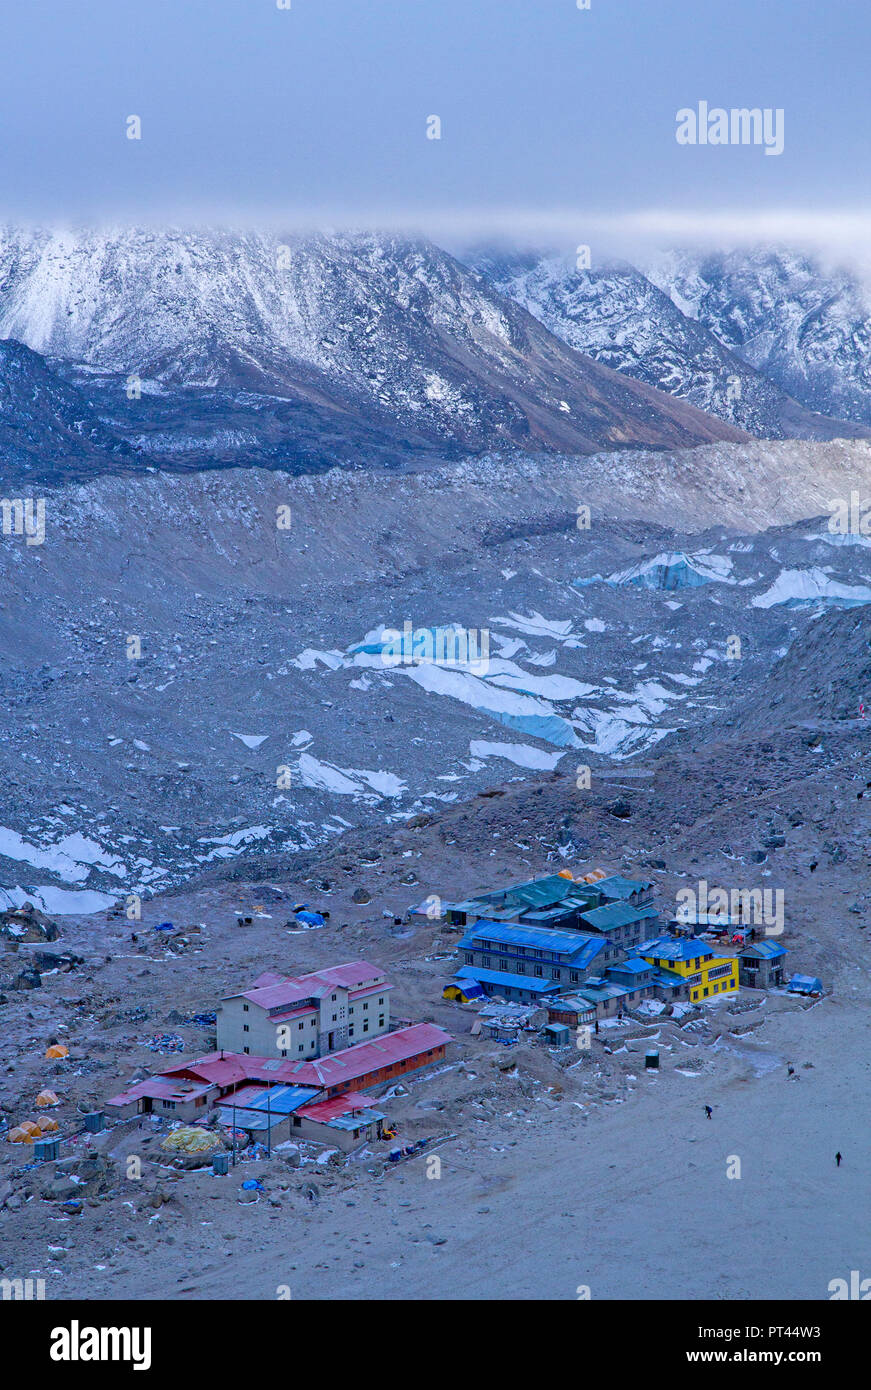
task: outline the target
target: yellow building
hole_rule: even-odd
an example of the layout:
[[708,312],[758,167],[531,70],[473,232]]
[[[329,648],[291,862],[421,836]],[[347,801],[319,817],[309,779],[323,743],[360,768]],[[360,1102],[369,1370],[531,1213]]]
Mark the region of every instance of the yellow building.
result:
[[720,994],[738,990],[738,959],[717,957],[709,946],[698,938],[665,936],[642,943],[637,949],[636,954],[651,964],[680,976],[688,985],[688,997],[693,1002],[700,1002]]

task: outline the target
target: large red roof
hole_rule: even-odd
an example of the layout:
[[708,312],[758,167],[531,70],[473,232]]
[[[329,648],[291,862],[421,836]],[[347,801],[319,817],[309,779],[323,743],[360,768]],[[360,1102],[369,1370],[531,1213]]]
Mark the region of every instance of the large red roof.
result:
[[308,1084],[329,1087],[355,1080],[369,1073],[408,1059],[428,1050],[447,1045],[453,1038],[436,1025],[421,1023],[342,1050],[324,1057],[293,1065],[293,1080],[300,1084]]
[[268,972],[258,978],[249,989],[225,998],[244,998],[267,1010],[282,1006],[289,1007],[304,1000],[322,996],[339,986],[353,992],[366,987],[391,989],[383,970],[364,961],[354,961],[297,977],[281,977]]
[[[436,1025],[422,1023],[407,1027],[311,1061],[299,1062],[224,1052],[216,1052],[164,1069],[159,1080],[165,1085],[168,1078],[187,1078],[224,1089],[251,1081],[288,1083],[320,1089],[355,1081],[371,1073],[450,1043],[452,1036]],[[113,1103],[122,1104],[149,1093],[146,1088],[155,1084],[155,1077],[146,1082],[137,1083],[113,1099]]]

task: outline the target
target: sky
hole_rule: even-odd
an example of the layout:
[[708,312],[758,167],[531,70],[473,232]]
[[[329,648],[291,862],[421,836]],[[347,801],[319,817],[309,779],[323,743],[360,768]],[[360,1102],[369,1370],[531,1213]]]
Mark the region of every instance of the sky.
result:
[[[871,228],[869,173],[871,8],[857,0],[591,0],[584,10],[573,0],[289,0],[174,0],[0,0],[0,216],[5,222],[153,221],[401,226],[449,237],[498,232],[521,239],[551,227],[556,236],[583,243],[614,229],[732,228],[734,236],[770,225],[855,238]],[[675,114],[702,101],[714,106],[782,109],[784,152],[773,157],[755,145],[678,145]],[[141,140],[127,138],[130,116],[141,119]],[[431,116],[441,119],[441,139],[426,138]]]

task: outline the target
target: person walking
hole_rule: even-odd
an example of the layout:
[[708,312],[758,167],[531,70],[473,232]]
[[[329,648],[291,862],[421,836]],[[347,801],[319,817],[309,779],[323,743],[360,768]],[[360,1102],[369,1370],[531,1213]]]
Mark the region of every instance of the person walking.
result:
[[707,1118],[712,1119],[712,1109],[708,1104],[704,1107]]
[[836,1163],[837,1167],[840,1167],[842,1159],[842,1155],[839,1150],[835,1155]]

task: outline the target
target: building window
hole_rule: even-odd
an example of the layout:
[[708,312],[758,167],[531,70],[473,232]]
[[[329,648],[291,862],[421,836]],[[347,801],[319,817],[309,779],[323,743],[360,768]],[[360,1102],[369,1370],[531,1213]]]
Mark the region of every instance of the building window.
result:
[[298,1030],[303,1030],[304,1024],[301,1020],[298,1024]]
[[385,1020],[383,1015],[379,1017],[379,1027],[383,1027],[384,1025]]
[[[298,1053],[301,1053],[300,1054],[304,1052],[304,1044],[300,1044],[299,1046],[298,1044]],[[285,1055],[284,1053],[281,1055]]]
[[349,1036],[353,1037],[354,1033],[354,1025],[352,1024],[349,1028]]
[[349,1014],[350,1015],[354,1013],[354,1006],[350,1005],[348,1010]]
[[368,1010],[369,1006],[369,1002],[365,1001],[363,1006],[364,1010]]
[[247,1024],[243,1025],[243,1030],[244,1032],[248,1032],[250,1031],[249,1026],[250,1025]]
[[331,995],[331,1002],[335,1002],[337,998],[337,996],[335,993]]
[[384,997],[379,997],[379,998],[378,1002],[379,1006],[383,1006],[384,1002]]
[[249,1010],[249,1006],[247,1003],[243,1004],[243,1011],[248,1012]]
[[330,1021],[336,1022],[337,1020],[337,1016],[338,1015],[334,1014],[332,1016],[332,1020]]
[[466,952],[464,955],[465,964],[469,965],[473,964],[474,958],[472,953]]
[[542,977],[543,973],[543,966],[536,964],[534,967],[534,974],[538,977]]
[[369,1029],[369,1024],[368,1020],[364,1021],[363,1028],[364,1033],[368,1031]]
[[249,1054],[250,1050],[249,1046],[245,1046],[244,1048],[243,1046],[243,1051],[245,1054]]

